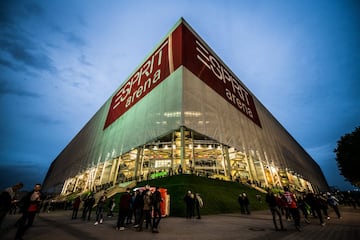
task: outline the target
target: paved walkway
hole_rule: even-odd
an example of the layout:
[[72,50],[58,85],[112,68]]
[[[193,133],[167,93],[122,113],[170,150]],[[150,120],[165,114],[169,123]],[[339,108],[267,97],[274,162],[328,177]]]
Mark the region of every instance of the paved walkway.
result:
[[[258,211],[254,212],[250,215],[232,214],[227,214],[204,216],[201,220],[172,217],[163,218],[160,224],[159,233],[157,234],[145,229],[141,232],[136,231],[130,227],[122,231],[115,231],[116,217],[105,219],[103,224],[93,226],[94,221],[89,222],[80,220],[70,220],[71,215],[71,211],[58,211],[47,213],[41,213],[35,220],[34,226],[29,229],[24,236],[24,240],[68,240],[79,239],[94,240],[117,239],[136,240],[140,239],[144,240],[151,239],[187,239],[206,240],[219,239],[223,240],[228,239],[235,240],[239,239],[244,240],[267,240],[265,239],[288,240],[300,239],[309,240],[344,240],[360,240],[360,209],[353,209],[349,207],[341,207],[342,219],[336,219],[333,211],[329,211],[331,219],[326,222],[326,226],[320,226],[318,219],[311,219],[311,223],[307,224],[302,221],[302,232],[296,231],[292,223],[284,221],[287,231],[281,232],[276,232],[273,227],[272,219],[269,211]],[[13,225],[16,220],[20,215],[9,215],[5,220],[0,231],[0,240],[7,240],[13,239],[16,231]]]

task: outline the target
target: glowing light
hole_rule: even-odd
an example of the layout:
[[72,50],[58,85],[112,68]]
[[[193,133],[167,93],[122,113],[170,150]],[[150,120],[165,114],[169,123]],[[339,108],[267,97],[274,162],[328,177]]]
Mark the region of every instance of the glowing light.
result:
[[166,112],[163,114],[165,117],[172,118],[177,118],[181,116],[181,112]]

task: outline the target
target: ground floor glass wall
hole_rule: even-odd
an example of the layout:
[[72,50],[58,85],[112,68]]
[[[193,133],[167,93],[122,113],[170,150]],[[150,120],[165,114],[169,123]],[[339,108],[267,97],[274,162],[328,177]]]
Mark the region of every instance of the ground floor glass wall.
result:
[[260,153],[261,149],[235,149],[234,147],[224,145],[214,140],[188,129],[181,128],[160,138],[156,139],[150,143],[135,148],[128,152],[107,161],[94,164],[85,171],[66,180],[63,185],[62,194],[64,195],[75,192],[90,191],[97,191],[121,184],[121,183],[133,180],[142,181],[177,174],[194,174],[205,177],[238,182],[262,188],[273,187],[281,187],[287,184],[300,191],[313,191],[313,186],[299,174],[294,172],[287,168],[283,169],[279,168],[274,161],[268,161],[266,152]]

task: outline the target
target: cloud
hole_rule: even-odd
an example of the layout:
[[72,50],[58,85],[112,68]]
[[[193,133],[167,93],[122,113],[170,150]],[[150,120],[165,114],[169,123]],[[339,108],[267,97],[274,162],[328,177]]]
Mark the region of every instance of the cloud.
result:
[[44,14],[44,10],[41,6],[34,2],[29,2],[31,3],[26,3],[24,7],[25,11],[25,17],[34,16],[43,16]]
[[[47,71],[51,73],[56,73],[56,68],[54,67],[52,59],[48,56],[47,52],[37,43],[33,41],[25,34],[19,31],[15,28],[5,28],[0,35],[0,44],[2,47],[2,52],[0,52],[0,56],[1,62],[12,69],[21,69],[21,65],[27,68],[32,68],[36,70],[40,70]],[[6,57],[11,59],[5,59]]]
[[77,15],[76,19],[77,21],[80,25],[80,26],[87,27],[88,25],[83,16],[81,15]]
[[43,7],[35,2],[23,1],[19,0],[15,1],[6,0],[4,1],[0,1],[0,23],[11,24],[13,24],[19,20],[29,20],[29,18],[31,18],[35,17],[36,18],[45,16],[44,15],[44,11]]
[[72,43],[74,46],[81,47],[85,46],[85,40],[79,36],[75,34],[72,32],[68,32],[64,33],[65,36],[69,43]]
[[320,146],[316,146],[307,148],[307,151],[313,156],[315,156],[319,158],[324,159],[329,158],[333,156],[334,144],[332,143],[327,143],[325,144]]
[[22,97],[39,98],[43,96],[37,93],[19,88],[14,87],[16,86],[10,85],[4,81],[1,81],[0,79],[0,96],[5,95],[14,95]]
[[43,115],[37,114],[39,115],[26,115],[25,117],[30,120],[42,126],[55,125],[61,124],[63,122],[57,119],[52,118],[54,117],[45,116],[47,115]]
[[26,26],[27,22],[32,18],[38,18],[43,16],[43,9],[38,5],[34,3],[21,4],[23,3],[14,4],[8,3],[12,1],[6,1],[2,5],[0,13],[0,23],[2,27],[0,29],[0,43],[1,47],[0,56],[0,64],[13,70],[20,71],[25,71],[31,69],[46,71],[53,73],[56,71],[52,60],[46,51],[41,46],[42,42],[37,39],[34,39],[34,33],[33,29],[29,29]]
[[5,67],[13,70],[14,71],[22,71],[25,69],[23,68],[19,68],[19,66],[18,66],[12,62],[5,59],[1,59],[1,55],[0,57],[0,65],[1,65]]
[[24,189],[32,189],[35,183],[39,183],[43,182],[45,169],[38,168],[40,167],[35,164],[17,165],[19,164],[11,164],[9,165],[0,165],[0,173],[1,171],[0,180],[0,188],[3,189],[7,187],[11,186],[17,182],[23,182],[24,184]]
[[93,66],[93,64],[89,62],[85,54],[81,54],[78,59],[81,64],[88,66]]
[[75,47],[80,48],[85,46],[86,45],[86,41],[78,35],[73,32],[65,31],[60,27],[60,26],[56,25],[52,27],[53,31],[62,35],[66,41]]

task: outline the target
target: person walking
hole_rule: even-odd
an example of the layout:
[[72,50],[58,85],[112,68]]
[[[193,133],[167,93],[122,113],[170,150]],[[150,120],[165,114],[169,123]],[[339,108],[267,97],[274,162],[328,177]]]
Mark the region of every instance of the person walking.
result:
[[184,199],[186,206],[186,218],[191,219],[194,215],[194,206],[195,204],[194,195],[189,189],[187,193],[184,198]]
[[323,213],[325,219],[325,216],[327,220],[330,220],[330,217],[328,213],[328,205],[327,198],[326,194],[318,194],[317,196],[320,202],[321,209]]
[[195,208],[197,215],[197,219],[201,219],[200,210],[200,208],[202,208],[204,204],[202,199],[199,193],[195,193]]
[[[0,228],[1,226],[3,221],[6,215],[11,209],[14,205],[16,208],[16,201],[15,196],[17,191],[21,189],[23,187],[23,183],[19,182],[21,183],[14,184],[13,186],[7,188],[3,191],[1,192],[0,197]],[[16,213],[16,209],[15,207],[15,211]]]
[[[276,231],[282,231],[286,230],[283,225],[281,213],[279,209],[279,208],[276,197],[272,191],[269,191],[267,194],[265,199],[268,205],[272,215],[273,219],[274,226]],[[279,227],[278,225],[278,221],[280,225]]]
[[77,219],[77,216],[81,201],[80,196],[79,196],[75,198],[73,202],[72,209],[72,218],[70,219]]
[[134,225],[135,228],[138,228],[139,226],[140,220],[143,213],[142,214],[143,209],[144,201],[143,203],[143,198],[142,194],[141,194],[139,189],[136,189],[135,193],[135,197],[133,203],[133,208],[135,220]]
[[327,202],[330,206],[331,207],[332,207],[336,214],[339,219],[341,219],[342,218],[338,207],[339,205],[339,200],[334,196],[330,194],[332,193],[327,192]]
[[92,193],[85,199],[84,204],[82,216],[82,219],[85,220],[87,218],[88,221],[90,221],[91,213],[92,213],[92,209],[95,203],[95,199]]
[[138,231],[142,231],[142,227],[145,217],[146,223],[146,229],[148,229],[149,225],[151,228],[151,220],[152,202],[152,194],[150,190],[146,190],[148,191],[145,191],[144,198],[143,213],[141,217],[138,229]]
[[325,226],[325,224],[321,210],[321,204],[319,198],[316,196],[311,192],[310,192],[306,195],[305,200],[305,202],[309,204],[312,211],[312,213],[314,217],[318,217],[320,222],[321,226]]
[[238,197],[238,201],[240,208],[240,210],[241,214],[245,214],[244,202],[242,194],[240,193]]
[[305,222],[308,224],[310,223],[309,219],[308,218],[310,206],[307,204],[303,196],[299,196],[297,199],[297,203],[299,210],[303,213]]
[[103,217],[104,209],[106,205],[107,198],[106,195],[106,190],[101,197],[100,196],[99,200],[97,204],[96,213],[96,223],[95,221],[94,225],[102,224],[103,222]]
[[125,230],[125,220],[130,210],[131,199],[130,188],[127,188],[125,193],[121,195],[119,202],[119,211],[118,218],[117,222],[116,229],[121,231]]
[[134,206],[133,208],[135,196],[135,192],[131,192],[130,194],[131,196],[130,203],[130,207],[128,211],[128,213],[126,217],[126,222],[125,220],[126,225],[130,225],[133,224],[132,219],[133,219],[134,211]]
[[22,237],[28,228],[32,226],[37,212],[39,209],[40,202],[44,199],[44,195],[41,191],[41,184],[35,184],[34,189],[25,196],[20,202],[22,203],[22,207],[21,208],[22,214],[21,218],[17,221],[18,225],[17,232],[16,230],[15,240],[23,239],[22,238]]
[[248,198],[246,193],[244,192],[242,195],[244,207],[244,210],[246,214],[250,215],[250,212],[249,207],[250,203],[249,198]]
[[294,194],[290,192],[288,187],[285,186],[283,196],[287,203],[289,212],[291,215],[293,219],[295,227],[298,231],[301,231],[300,222],[300,214],[297,205],[296,199]]
[[107,216],[109,217],[113,217],[113,212],[115,208],[116,205],[114,197],[113,197],[109,200],[108,205],[108,212]]
[[153,213],[153,217],[152,232],[154,233],[158,233],[158,226],[161,219],[161,203],[163,200],[158,186],[157,185],[154,192],[152,195]]

